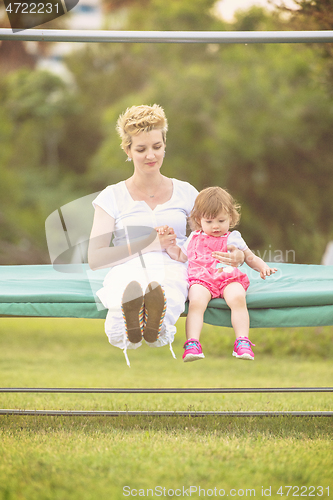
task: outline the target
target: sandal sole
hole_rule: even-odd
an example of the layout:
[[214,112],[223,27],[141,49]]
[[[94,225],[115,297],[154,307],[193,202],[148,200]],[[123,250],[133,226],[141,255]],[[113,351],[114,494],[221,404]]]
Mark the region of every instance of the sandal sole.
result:
[[166,306],[165,296],[162,287],[156,282],[152,282],[146,290],[144,297],[144,301],[146,313],[148,313],[148,317],[146,325],[144,329],[143,336],[146,342],[151,343],[155,342],[158,338],[162,316],[164,317],[165,313],[165,304]]
[[139,343],[142,339],[142,332],[140,322],[140,313],[142,310],[144,302],[142,288],[138,282],[132,281],[126,288],[123,295],[122,300],[122,308],[123,314],[125,321],[127,333],[128,340],[132,343]]

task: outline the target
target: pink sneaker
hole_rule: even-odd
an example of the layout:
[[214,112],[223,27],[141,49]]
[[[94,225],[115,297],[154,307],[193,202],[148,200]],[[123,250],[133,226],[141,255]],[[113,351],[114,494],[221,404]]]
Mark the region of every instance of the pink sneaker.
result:
[[202,351],[202,349],[201,345],[199,341],[195,339],[190,339],[185,342],[184,346],[183,346],[185,350],[183,356],[183,361],[185,362],[194,361],[199,359],[203,359],[205,357]]
[[251,346],[256,346],[247,338],[249,337],[238,337],[235,342],[234,345],[234,349],[232,355],[239,359],[252,360],[254,360],[254,354],[251,348]]

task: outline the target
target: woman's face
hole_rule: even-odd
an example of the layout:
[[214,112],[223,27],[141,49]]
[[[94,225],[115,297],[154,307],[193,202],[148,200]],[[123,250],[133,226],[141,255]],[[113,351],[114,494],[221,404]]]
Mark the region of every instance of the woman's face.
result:
[[161,168],[163,161],[165,149],[165,144],[164,144],[161,130],[157,129],[147,132],[141,132],[137,135],[133,136],[131,146],[128,151],[128,155],[133,161],[135,169],[143,173],[151,173],[155,172]]

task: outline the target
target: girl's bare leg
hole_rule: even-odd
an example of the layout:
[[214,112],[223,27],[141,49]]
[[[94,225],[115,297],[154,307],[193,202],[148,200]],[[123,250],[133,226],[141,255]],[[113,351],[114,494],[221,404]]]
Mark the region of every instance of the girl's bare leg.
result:
[[224,290],[223,297],[231,310],[231,321],[236,337],[248,337],[249,333],[249,315],[246,303],[246,291],[240,283],[235,282],[228,284]]
[[211,300],[211,294],[208,289],[203,286],[199,284],[195,284],[190,287],[189,294],[189,305],[187,317],[186,322],[186,338],[199,340],[201,332],[203,325],[203,317],[209,301]]

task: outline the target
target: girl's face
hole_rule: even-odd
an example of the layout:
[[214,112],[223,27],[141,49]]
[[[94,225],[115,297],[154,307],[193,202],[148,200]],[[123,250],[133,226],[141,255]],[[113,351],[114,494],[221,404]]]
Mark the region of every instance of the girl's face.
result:
[[153,173],[157,171],[161,168],[163,161],[165,148],[165,144],[164,144],[161,130],[156,129],[148,132],[141,132],[137,135],[133,136],[131,146],[128,152],[128,156],[133,159],[135,169],[143,173]]
[[209,218],[205,217],[201,218],[200,224],[202,229],[207,235],[217,237],[223,236],[224,234],[228,232],[230,224],[230,217],[225,211],[221,211],[213,218]]

